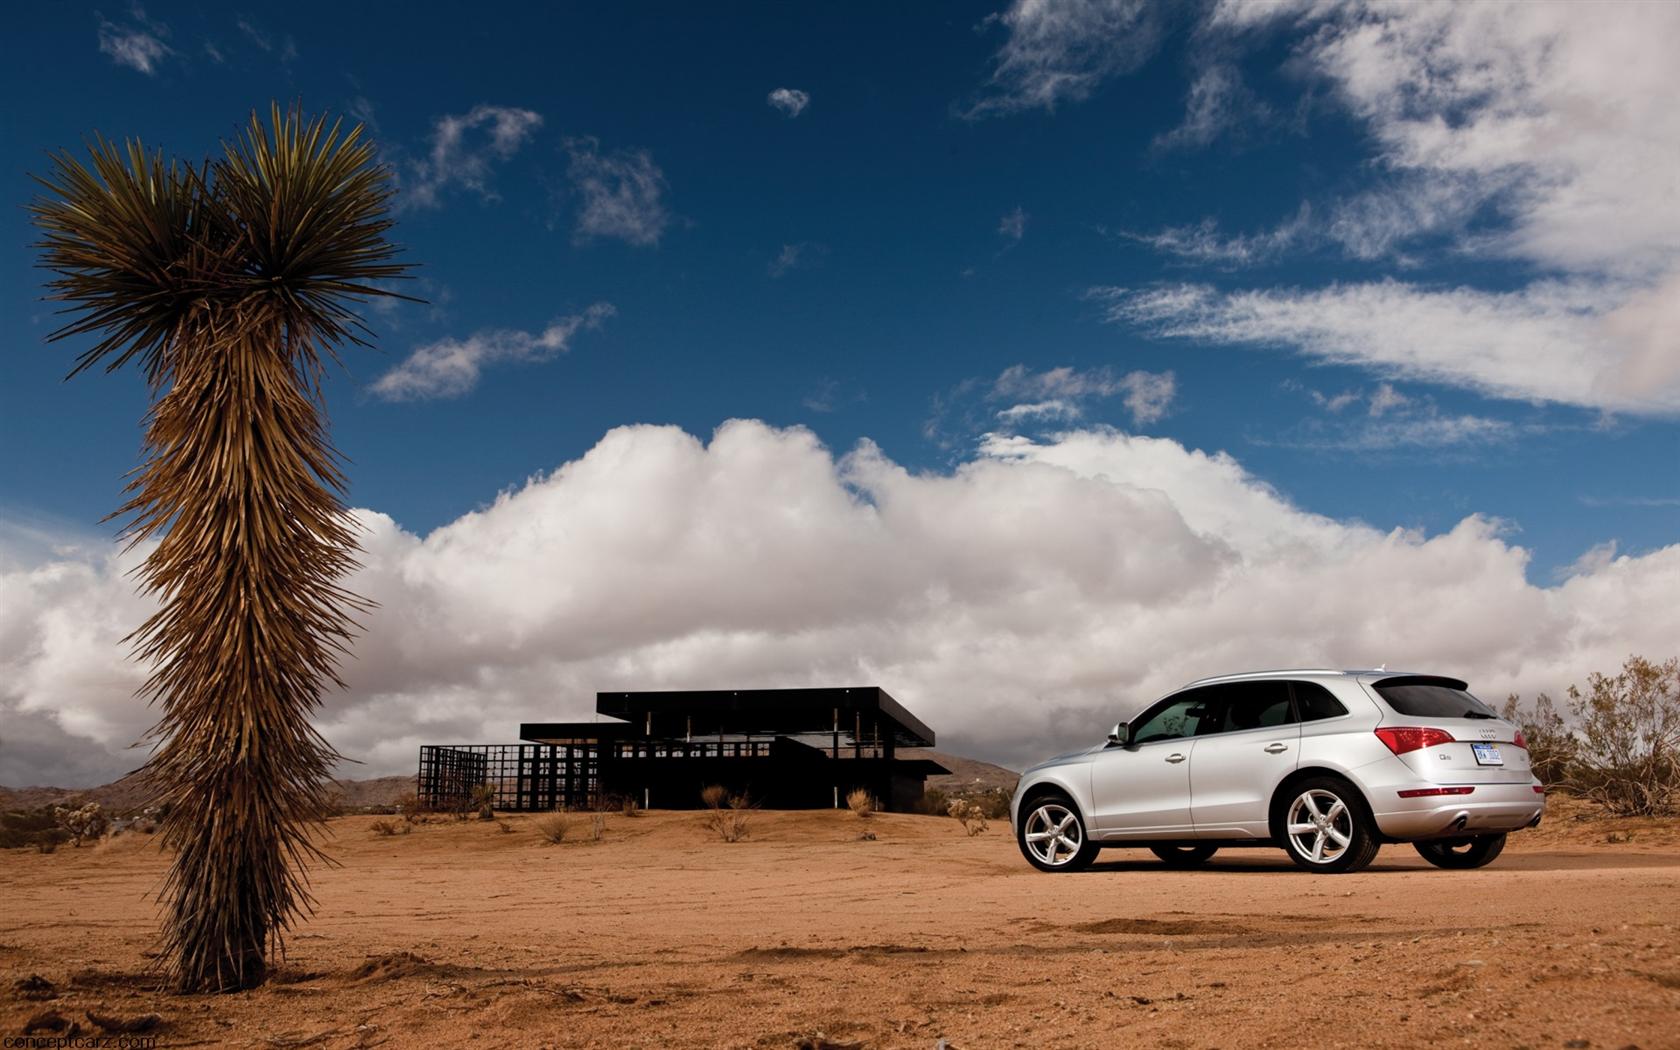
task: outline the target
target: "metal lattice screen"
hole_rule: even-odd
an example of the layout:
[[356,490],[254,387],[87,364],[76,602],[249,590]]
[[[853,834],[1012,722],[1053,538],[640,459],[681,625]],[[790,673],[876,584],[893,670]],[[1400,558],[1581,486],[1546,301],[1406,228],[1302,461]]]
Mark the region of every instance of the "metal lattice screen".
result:
[[462,810],[471,806],[474,793],[483,784],[492,789],[492,804],[497,810],[530,811],[592,807],[599,797],[598,758],[594,745],[491,744],[487,745],[427,745],[420,748],[417,794],[421,806],[436,810]]

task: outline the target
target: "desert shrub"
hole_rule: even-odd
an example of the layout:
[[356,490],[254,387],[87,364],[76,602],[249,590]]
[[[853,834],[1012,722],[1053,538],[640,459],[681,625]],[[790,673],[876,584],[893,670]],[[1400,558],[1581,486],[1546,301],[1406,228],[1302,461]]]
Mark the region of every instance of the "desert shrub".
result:
[[642,816],[642,811],[638,803],[634,798],[626,796],[621,800],[619,810],[623,816],[632,818]]
[[984,817],[989,820],[1000,820],[1009,818],[1012,790],[1001,788],[991,788],[967,796],[970,802],[979,807]]
[[943,816],[947,814],[949,806],[950,798],[946,792],[937,788],[927,788],[915,807],[917,812],[929,815]]
[[878,801],[867,789],[858,788],[849,792],[846,796],[846,804],[854,814],[861,818],[866,818],[879,807]]
[[31,809],[8,811],[0,814],[0,848],[21,848],[38,847],[44,842],[50,841],[55,845],[68,840],[69,835],[60,828],[52,807],[44,806]]
[[393,836],[399,834],[409,834],[412,830],[412,825],[406,821],[386,820],[378,820],[370,824],[370,831],[376,835],[383,836]]
[[79,807],[54,806],[54,814],[58,827],[66,833],[73,846],[78,847],[86,840],[99,838],[108,829],[109,822],[97,802],[89,802]]
[[989,826],[983,807],[971,800],[958,798],[950,801],[947,811],[949,815],[959,821],[968,835],[973,837],[987,830]]
[[541,838],[551,844],[560,844],[564,841],[571,829],[571,819],[569,815],[561,811],[557,810],[537,820],[536,827]]
[[1569,788],[1601,804],[1617,816],[1668,815],[1680,807],[1680,657],[1659,664],[1631,655],[1616,675],[1590,674],[1585,692],[1572,685],[1568,690],[1581,739],[1568,779]]
[[591,814],[590,821],[590,829],[591,841],[599,842],[603,839],[606,825],[606,817],[604,813],[596,812]]
[[417,794],[411,792],[399,797],[394,804],[395,812],[401,815],[409,822],[417,822],[422,811]]
[[491,821],[495,819],[493,809],[496,791],[490,784],[481,784],[472,791],[471,806],[478,810],[478,816],[481,821]]
[[1542,692],[1531,707],[1525,707],[1516,694],[1510,694],[1502,708],[1502,717],[1520,727],[1526,742],[1533,774],[1546,786],[1562,785],[1568,778],[1578,750],[1578,741],[1548,695]]
[[702,791],[702,800],[708,809],[703,825],[726,842],[738,842],[749,835],[749,813],[754,807],[747,795],[732,795],[720,785],[712,785]]

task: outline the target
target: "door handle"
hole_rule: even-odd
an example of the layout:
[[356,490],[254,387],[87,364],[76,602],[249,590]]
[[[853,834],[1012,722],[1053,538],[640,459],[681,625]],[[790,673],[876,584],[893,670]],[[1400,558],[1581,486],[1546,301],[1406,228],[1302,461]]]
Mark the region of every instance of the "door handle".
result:
[[1277,754],[1287,751],[1287,745],[1280,743],[1272,743],[1263,749],[1266,753]]
[[1169,763],[1179,763],[1185,760],[1185,756],[1181,753],[1174,753],[1166,757],[1165,761]]

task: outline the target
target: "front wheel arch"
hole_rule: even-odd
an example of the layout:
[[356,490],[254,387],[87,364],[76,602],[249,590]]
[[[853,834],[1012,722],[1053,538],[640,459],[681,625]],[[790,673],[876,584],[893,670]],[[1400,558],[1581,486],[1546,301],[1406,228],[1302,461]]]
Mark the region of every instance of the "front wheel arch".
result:
[[[1069,792],[1050,783],[1040,787],[1036,786],[1023,796],[1017,810],[1013,834],[1022,855],[1031,865],[1041,871],[1054,873],[1084,870],[1093,862],[1101,849],[1092,835],[1088,820]],[[1077,822],[1080,835],[1079,846],[1072,856],[1053,864],[1048,864],[1034,854],[1026,839],[1027,829],[1036,809],[1047,804],[1057,806],[1068,811]]]
[[1019,821],[1024,820],[1031,806],[1047,798],[1054,797],[1066,805],[1076,814],[1088,833],[1090,829],[1089,817],[1083,810],[1070,790],[1054,781],[1046,780],[1035,784],[1026,791],[1016,809],[1015,818],[1016,827],[1011,830],[1018,830]]

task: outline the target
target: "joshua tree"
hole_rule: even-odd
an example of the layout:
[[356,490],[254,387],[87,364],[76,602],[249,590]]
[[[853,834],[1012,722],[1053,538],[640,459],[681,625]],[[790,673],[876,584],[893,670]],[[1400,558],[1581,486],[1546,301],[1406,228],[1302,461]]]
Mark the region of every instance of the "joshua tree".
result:
[[354,627],[351,616],[366,604],[337,584],[354,563],[357,540],[340,498],[344,479],[326,429],[321,398],[322,358],[371,336],[353,308],[407,270],[386,238],[391,181],[358,127],[347,132],[274,106],[266,128],[254,113],[246,131],[195,168],[131,141],[122,148],[99,138],[89,147],[91,167],[61,151],[32,206],[50,295],[74,317],[51,337],[94,336],[70,375],[102,363],[109,372],[133,361],[143,369],[152,392],[140,465],[127,489],[125,539],[156,542],[140,572],[143,590],[157,597],[160,608],[131,635],[136,656],[153,668],[141,694],[162,708],[148,769],[165,812],[160,831],[175,858],[163,891],[167,904],[162,958],[178,988],[189,991],[238,989],[261,983],[284,930],[311,906],[303,865],[322,856],[311,838],[327,811],[327,775],[338,757],[310,722]]

